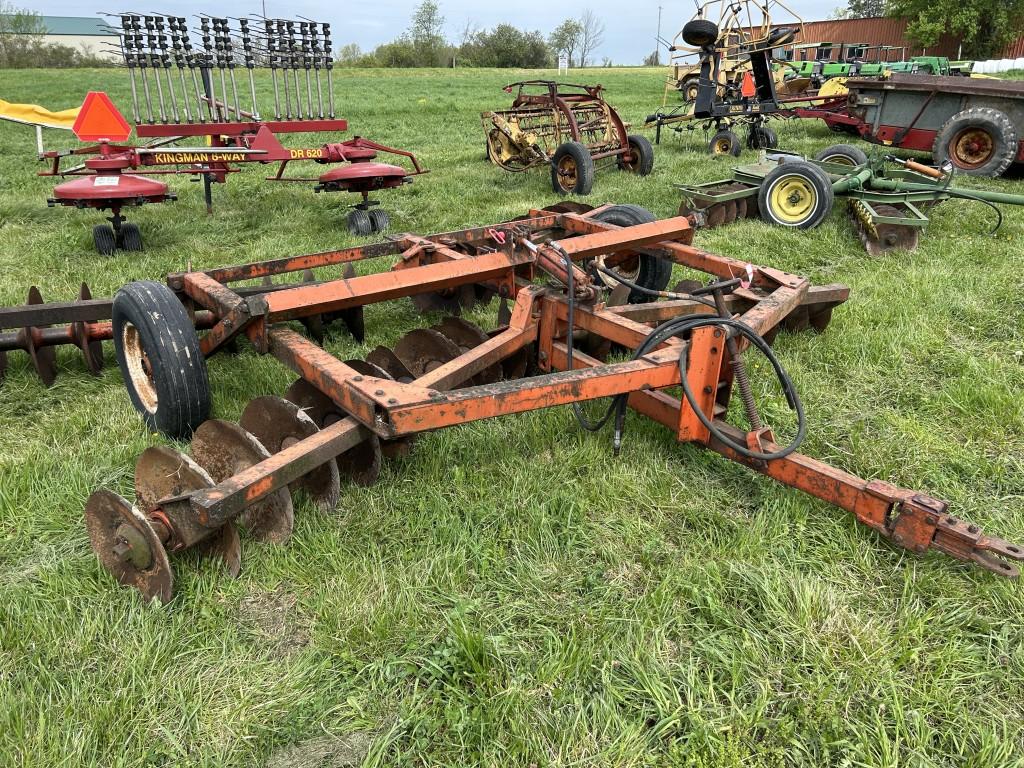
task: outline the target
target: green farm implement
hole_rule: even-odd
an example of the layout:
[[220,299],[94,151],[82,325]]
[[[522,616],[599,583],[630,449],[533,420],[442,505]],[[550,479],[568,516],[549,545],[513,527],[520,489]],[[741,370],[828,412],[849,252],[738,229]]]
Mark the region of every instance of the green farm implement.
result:
[[678,213],[690,217],[696,226],[717,227],[739,219],[757,217],[777,226],[805,229],[817,227],[830,212],[837,197],[845,198],[867,251],[873,256],[895,249],[912,250],[917,247],[921,231],[929,221],[924,211],[938,202],[951,199],[975,200],[990,204],[1024,205],[1024,196],[952,186],[952,165],[937,168],[889,156],[868,158],[858,147],[840,144],[827,148],[810,160],[792,153],[768,152],[759,163],[734,167],[732,178],[698,185],[678,185],[684,196]]

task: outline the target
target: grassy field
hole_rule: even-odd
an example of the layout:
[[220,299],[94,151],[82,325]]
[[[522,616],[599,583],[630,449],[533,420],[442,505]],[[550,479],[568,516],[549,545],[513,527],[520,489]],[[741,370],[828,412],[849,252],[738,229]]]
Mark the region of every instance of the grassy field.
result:
[[[83,503],[98,485],[130,495],[135,458],[162,437],[147,433],[130,405],[108,345],[105,373],[93,379],[71,349],[61,350],[58,384],[46,390],[16,352],[0,393],[0,766],[344,766],[353,765],[550,766],[1011,766],[1024,764],[1024,601],[1020,586],[937,554],[920,559],[896,550],[837,510],[690,446],[679,446],[663,429],[630,416],[622,455],[612,458],[609,435],[583,433],[566,407],[427,435],[411,457],[389,465],[372,489],[345,487],[335,515],[297,502],[295,536],[286,548],[244,542],[244,573],[234,581],[189,555],[174,558],[178,594],[170,605],[145,607],[96,563],[82,523]],[[780,335],[775,347],[803,396],[811,425],[804,451],[848,470],[948,498],[957,513],[1010,540],[1024,541],[1024,209],[1008,209],[995,237],[992,211],[975,203],[940,205],[917,253],[868,258],[841,206],[813,233],[781,231],[752,220],[697,236],[705,248],[853,287],[825,334]],[[200,186],[175,179],[179,202],[132,213],[148,241],[145,254],[99,257],[91,249],[92,214],[44,206],[52,183],[38,178],[31,130],[0,123],[0,304],[20,303],[34,283],[48,300],[72,299],[83,279],[102,297],[133,278],[356,244],[344,227],[345,199],[261,181],[261,168],[243,171],[215,190],[216,212],[204,215]],[[485,163],[478,112],[509,103],[500,86],[538,71],[340,71],[335,80],[338,102],[354,133],[414,150],[433,172],[385,199],[397,229],[424,233],[499,221],[556,201],[544,171],[510,176]],[[637,203],[668,217],[679,203],[672,184],[723,178],[730,162],[707,157],[700,134],[663,141],[650,178],[599,172],[592,202]],[[127,110],[127,79],[116,71],[0,72],[0,97],[58,108],[74,107],[91,88],[105,88]],[[210,361],[216,416],[236,419],[249,398],[282,393],[292,378],[278,363],[246,351]],[[606,84],[611,101],[636,125],[661,101],[660,70],[574,72],[573,79]],[[367,311],[369,335],[363,348],[341,333],[326,346],[344,358],[393,341],[419,320],[408,301]],[[792,122],[779,126],[783,147],[811,153],[836,140],[821,124]],[[963,183],[1024,193],[1020,178]]]

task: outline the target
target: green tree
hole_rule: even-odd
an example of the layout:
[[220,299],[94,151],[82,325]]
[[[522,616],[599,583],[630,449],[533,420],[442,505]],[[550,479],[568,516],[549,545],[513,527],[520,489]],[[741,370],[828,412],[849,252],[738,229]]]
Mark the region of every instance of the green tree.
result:
[[848,0],[847,6],[848,12],[846,18],[867,18],[884,16],[886,13],[886,0]]
[[7,68],[33,66],[38,51],[43,45],[43,36],[46,30],[40,15],[31,10],[19,8],[0,0],[0,68]]
[[420,66],[443,66],[446,62],[448,47],[443,33],[444,19],[440,12],[440,5],[433,0],[424,0],[415,8],[411,24],[405,36],[410,40]]
[[576,54],[579,49],[583,35],[583,28],[579,21],[572,19],[565,19],[549,36],[548,41],[551,48],[556,54],[565,52],[570,67],[576,66]]
[[465,65],[474,66],[510,68],[540,68],[550,66],[552,57],[550,48],[540,32],[526,32],[508,24],[501,24],[489,31],[477,31],[470,36],[468,41],[460,47],[458,59]]
[[889,15],[908,19],[907,36],[923,47],[935,46],[944,32],[952,34],[962,39],[964,56],[985,58],[997,55],[1003,48],[1024,33],[1024,0],[889,0],[887,7]]

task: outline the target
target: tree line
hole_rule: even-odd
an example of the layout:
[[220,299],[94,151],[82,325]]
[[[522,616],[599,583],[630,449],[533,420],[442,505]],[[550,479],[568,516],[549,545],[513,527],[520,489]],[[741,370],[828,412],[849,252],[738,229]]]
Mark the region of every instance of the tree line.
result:
[[943,34],[950,34],[960,39],[964,57],[984,59],[996,56],[1009,45],[1024,35],[1024,0],[847,0],[847,5],[837,10],[834,15],[839,18],[860,18],[885,16],[908,19],[906,34],[909,40],[925,48],[936,46]]
[[[436,0],[423,0],[414,11],[409,28],[396,39],[378,46],[372,52],[364,52],[354,43],[343,46],[336,57],[340,65],[358,67],[451,67],[544,68],[553,66],[561,54],[567,57],[570,68],[596,64],[596,51],[603,41],[604,23],[588,9],[577,19],[567,18],[547,36],[537,30],[522,30],[510,24],[500,24],[492,29],[482,29],[471,22],[467,23],[456,42],[449,41],[444,34],[444,18]],[[601,63],[609,67],[611,60],[605,59]]]
[[30,10],[18,8],[0,0],[0,68],[42,68],[105,67],[113,66],[113,62],[108,59],[95,56],[91,52],[56,43],[47,43],[44,38],[47,31],[40,15]]

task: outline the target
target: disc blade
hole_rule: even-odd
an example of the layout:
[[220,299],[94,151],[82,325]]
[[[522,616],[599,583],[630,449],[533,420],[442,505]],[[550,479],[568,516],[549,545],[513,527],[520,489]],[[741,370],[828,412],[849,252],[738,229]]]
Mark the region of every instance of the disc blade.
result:
[[399,339],[394,346],[394,353],[405,365],[414,377],[418,378],[459,356],[459,348],[436,330],[419,328],[412,330]]
[[450,314],[459,314],[461,311],[461,305],[457,294],[451,294],[447,295],[437,292],[430,292],[428,293],[417,294],[410,297],[414,305],[420,313],[437,312],[442,312]]
[[[34,368],[46,387],[52,386],[55,381],[57,373],[56,366],[56,349],[52,346],[37,346],[33,337],[34,327],[28,326],[23,329],[26,350],[29,354]],[[33,305],[44,303],[39,290],[36,286],[32,286],[29,291],[27,305]]]
[[[390,440],[379,439],[380,451],[382,456],[391,459],[409,455],[413,444],[418,437],[414,435],[408,435]],[[352,359],[344,361],[347,365],[363,375],[389,379],[393,378],[386,371],[374,364],[364,360]],[[338,464],[343,474],[346,470],[340,466],[341,462]],[[376,480],[376,476],[372,479]]]
[[[266,396],[254,399],[247,404],[240,419],[240,426],[253,435],[272,455],[317,433],[320,428],[308,414],[304,412],[294,402],[275,396]],[[340,485],[337,465],[332,461],[326,461],[289,485],[292,490],[301,489],[315,506],[323,510],[333,510],[337,505],[340,495]]]
[[[459,354],[464,354],[488,340],[487,334],[475,324],[459,317],[450,316],[431,328],[450,340],[459,350]],[[501,368],[499,363],[494,363],[476,374],[472,379],[472,383],[479,385],[493,383],[499,380],[501,376]]]
[[[337,457],[334,463],[339,478],[361,485],[369,485],[376,481],[380,471],[380,457],[382,451],[379,438],[375,435],[371,436]],[[303,379],[299,379],[289,387],[285,395],[287,399],[311,418],[321,427],[328,426],[349,415],[326,395]],[[374,372],[363,375],[376,375]]]
[[403,383],[407,383],[412,381],[414,377],[412,373],[390,348],[382,346],[378,346],[366,356],[366,360],[384,370],[395,380]]
[[[82,321],[76,321],[71,324],[71,332],[76,344],[82,352],[87,369],[94,375],[99,375],[103,367],[103,353],[101,341],[90,340],[88,333],[88,324]],[[87,284],[82,282],[78,297],[80,301],[87,301],[92,299],[91,292]]]
[[[193,457],[210,475],[217,484],[271,457],[269,452],[256,438],[237,424],[219,419],[212,419],[201,424],[194,434],[191,448]],[[239,519],[250,535],[259,540],[283,544],[290,536],[294,527],[294,512],[291,497],[287,487],[282,487],[261,498],[241,513]]]
[[166,446],[152,446],[144,451],[139,457],[136,464],[134,481],[137,507],[141,510],[148,513],[159,506],[158,502],[163,499],[187,494],[214,485],[212,477],[194,460],[182,453]]
[[165,604],[173,598],[174,584],[173,574],[166,551],[146,517],[123,497],[106,489],[99,489],[88,498],[84,513],[85,523],[93,550],[103,566],[123,585],[137,589],[147,603],[155,599]]
[[241,571],[241,548],[239,535],[236,527],[233,522],[229,521],[212,535],[204,539],[195,546],[199,556],[220,559],[227,574],[233,578],[237,578]]

